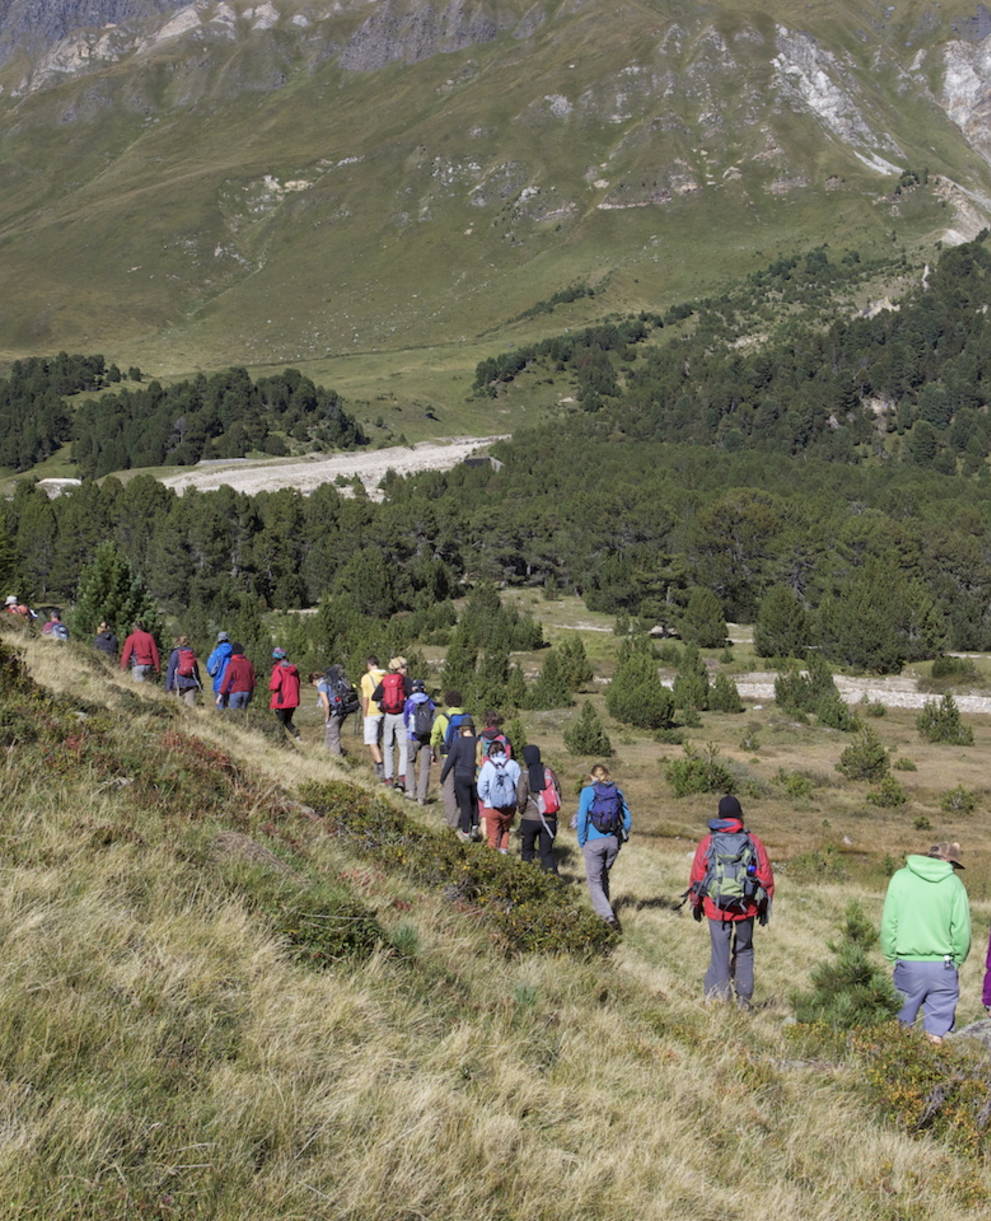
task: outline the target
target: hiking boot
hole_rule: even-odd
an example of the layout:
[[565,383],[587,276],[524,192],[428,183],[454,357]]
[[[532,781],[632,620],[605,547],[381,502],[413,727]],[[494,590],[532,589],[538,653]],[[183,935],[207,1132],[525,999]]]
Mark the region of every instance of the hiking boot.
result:
[[383,778],[383,763],[374,763],[374,773],[377,778]]
[[466,843],[471,842],[472,836],[458,828],[455,832],[456,836],[461,842]]

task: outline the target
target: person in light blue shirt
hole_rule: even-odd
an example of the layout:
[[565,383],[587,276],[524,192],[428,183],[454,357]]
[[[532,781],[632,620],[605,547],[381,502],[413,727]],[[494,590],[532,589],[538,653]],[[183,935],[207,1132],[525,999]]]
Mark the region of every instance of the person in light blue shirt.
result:
[[596,913],[618,930],[619,924],[609,899],[609,874],[622,845],[629,837],[632,827],[632,816],[623,793],[611,779],[609,771],[604,765],[598,764],[591,770],[589,783],[581,789],[578,810],[575,821],[578,843],[582,849],[591,904]]

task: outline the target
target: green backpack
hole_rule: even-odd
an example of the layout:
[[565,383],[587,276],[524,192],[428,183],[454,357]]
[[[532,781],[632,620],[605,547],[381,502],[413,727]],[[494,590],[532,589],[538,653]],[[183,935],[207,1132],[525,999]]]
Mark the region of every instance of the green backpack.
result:
[[756,876],[757,856],[752,840],[746,831],[734,832],[713,832],[706,856],[706,874],[699,889],[700,895],[706,896],[722,911],[732,914],[741,914],[760,901],[763,889]]

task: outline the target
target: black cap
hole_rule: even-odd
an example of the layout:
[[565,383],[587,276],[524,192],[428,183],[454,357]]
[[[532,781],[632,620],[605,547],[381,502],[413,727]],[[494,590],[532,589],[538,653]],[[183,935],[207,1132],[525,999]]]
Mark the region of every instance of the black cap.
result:
[[725,795],[719,800],[718,811],[719,817],[723,819],[735,819],[742,820],[743,816],[742,808],[737,798],[731,795]]

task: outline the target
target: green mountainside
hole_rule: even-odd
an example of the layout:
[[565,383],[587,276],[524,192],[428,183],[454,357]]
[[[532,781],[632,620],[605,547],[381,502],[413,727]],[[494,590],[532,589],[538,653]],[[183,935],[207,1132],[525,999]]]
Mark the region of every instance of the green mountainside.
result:
[[[982,11],[854,3],[800,7],[782,0],[758,9],[730,2],[690,8],[665,2],[466,0],[443,7],[417,0],[324,7],[299,0],[279,4],[205,3],[169,14],[160,3],[96,6],[79,17],[117,20],[57,39],[66,22],[64,4],[47,46],[37,29],[0,68],[0,275],[15,288],[0,310],[0,349],[10,354],[97,349],[166,373],[234,363],[306,362],[328,355],[463,341],[500,327],[579,282],[597,290],[555,311],[567,324],[686,298],[788,252],[830,240],[866,250],[976,233],[991,195],[981,103],[988,77]],[[0,21],[1,34],[21,31],[24,6],[13,6]],[[517,322],[517,333],[548,333],[548,318]],[[905,170],[919,178],[916,190],[895,191]]]

